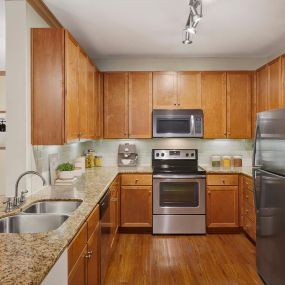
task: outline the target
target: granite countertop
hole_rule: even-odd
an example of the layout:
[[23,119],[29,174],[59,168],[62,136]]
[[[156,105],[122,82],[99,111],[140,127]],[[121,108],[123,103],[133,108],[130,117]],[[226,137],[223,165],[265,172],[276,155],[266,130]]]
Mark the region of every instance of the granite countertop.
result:
[[[40,191],[28,197],[26,202],[21,208],[25,208],[30,204],[36,201],[45,200],[71,200],[78,199],[83,200],[82,204],[75,210],[61,227],[56,230],[45,233],[25,234],[6,233],[0,235],[0,283],[4,285],[31,284],[40,284],[46,276],[57,260],[76,234],[89,215],[98,203],[112,182],[119,173],[152,173],[152,167],[119,168],[117,167],[103,167],[85,171],[85,175],[73,186],[47,187]],[[0,213],[0,217],[16,214],[20,209],[8,214],[4,212],[3,206],[1,204]]]
[[213,167],[209,165],[201,165],[202,168],[206,170],[207,173],[211,174],[217,174],[221,173],[228,174],[232,173],[235,174],[242,174],[252,177],[252,168],[251,166],[235,167],[228,168],[218,167]]

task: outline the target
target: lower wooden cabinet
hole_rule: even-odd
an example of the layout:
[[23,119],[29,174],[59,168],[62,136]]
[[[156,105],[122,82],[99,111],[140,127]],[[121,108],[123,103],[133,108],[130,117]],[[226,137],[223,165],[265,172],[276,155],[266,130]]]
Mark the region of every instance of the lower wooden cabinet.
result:
[[242,183],[243,203],[243,228],[245,232],[251,239],[255,241],[256,239],[256,213],[254,204],[253,187],[252,182],[252,178],[246,177],[248,176],[243,176],[242,179]]
[[100,234],[99,211],[99,206],[97,206],[91,214],[87,221],[83,225],[80,230],[71,243],[68,249],[68,285],[100,285]]
[[207,228],[239,228],[239,196],[238,179],[238,175],[208,175],[207,180]]
[[[128,174],[122,175],[121,198],[121,220],[120,227],[151,227],[152,225],[152,176],[147,174]],[[149,185],[141,185],[144,183]]]

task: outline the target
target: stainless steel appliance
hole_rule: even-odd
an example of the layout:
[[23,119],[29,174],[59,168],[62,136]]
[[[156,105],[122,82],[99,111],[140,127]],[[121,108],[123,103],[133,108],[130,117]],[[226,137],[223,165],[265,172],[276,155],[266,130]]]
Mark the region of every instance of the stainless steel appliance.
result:
[[254,189],[254,194],[256,210],[256,221],[257,225],[256,240],[256,251],[257,271],[266,283],[270,285],[281,285],[285,284],[285,272],[284,268],[285,258],[285,108],[271,111],[259,113],[257,114],[256,131],[256,135],[254,145],[253,167]]
[[179,110],[153,110],[153,137],[184,137],[203,138],[203,111],[198,109],[183,109]]
[[108,189],[108,191],[102,199],[101,198],[100,205],[100,214],[101,236],[101,241],[100,239],[101,245],[100,247],[101,251],[101,264],[100,268],[101,284],[104,284],[104,281],[108,266],[110,256],[111,238],[111,229],[110,208],[110,192]]
[[137,147],[133,144],[126,143],[124,144],[120,144],[118,148],[118,166],[136,166],[137,164],[138,158],[138,154],[136,148]]
[[153,234],[202,234],[206,233],[205,211],[205,182],[206,178],[205,171],[198,167],[198,151],[194,149],[154,149],[152,153],[153,179]]

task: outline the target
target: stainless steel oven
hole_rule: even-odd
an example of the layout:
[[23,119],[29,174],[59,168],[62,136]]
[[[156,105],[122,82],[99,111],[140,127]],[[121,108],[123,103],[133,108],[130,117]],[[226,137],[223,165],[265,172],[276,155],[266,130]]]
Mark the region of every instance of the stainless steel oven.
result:
[[200,214],[205,215],[205,176],[203,175],[199,176],[195,175],[154,175],[153,180],[153,214],[191,214],[196,215]]
[[196,109],[187,109],[183,110],[153,110],[153,137],[186,137],[203,138],[203,111]]
[[153,157],[152,161],[154,173],[153,178],[153,234],[202,234],[206,233],[206,211],[205,206],[206,178],[205,171],[198,167],[198,154],[197,150],[153,150]]

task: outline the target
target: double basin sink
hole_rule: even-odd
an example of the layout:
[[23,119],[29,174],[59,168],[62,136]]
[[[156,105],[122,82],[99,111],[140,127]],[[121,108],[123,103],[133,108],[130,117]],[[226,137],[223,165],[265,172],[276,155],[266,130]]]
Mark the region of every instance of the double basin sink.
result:
[[25,209],[19,214],[12,216],[5,217],[0,219],[0,233],[36,233],[47,232],[58,228],[68,219],[70,214],[78,208],[83,201],[49,201],[35,202]]

